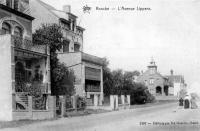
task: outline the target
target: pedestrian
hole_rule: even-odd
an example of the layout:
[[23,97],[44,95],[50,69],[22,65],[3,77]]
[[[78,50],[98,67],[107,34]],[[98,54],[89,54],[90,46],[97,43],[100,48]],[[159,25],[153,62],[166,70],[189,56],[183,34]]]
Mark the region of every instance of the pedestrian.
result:
[[184,109],[189,109],[190,107],[190,100],[189,95],[185,95],[187,96],[184,98]]
[[182,97],[180,98],[179,99],[179,109],[182,109],[184,104],[184,101]]

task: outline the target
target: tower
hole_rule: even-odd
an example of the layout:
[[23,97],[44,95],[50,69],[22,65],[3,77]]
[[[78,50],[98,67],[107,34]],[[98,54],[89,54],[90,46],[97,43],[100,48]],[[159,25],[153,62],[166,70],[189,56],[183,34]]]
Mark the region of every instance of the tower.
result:
[[157,66],[152,56],[150,63],[147,67],[150,72],[150,74],[155,74],[153,73],[157,72]]

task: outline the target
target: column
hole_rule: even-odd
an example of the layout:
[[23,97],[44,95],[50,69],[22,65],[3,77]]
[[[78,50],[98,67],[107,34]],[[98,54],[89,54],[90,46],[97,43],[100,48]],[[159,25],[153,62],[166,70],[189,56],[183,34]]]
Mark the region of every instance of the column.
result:
[[103,86],[103,70],[101,66],[101,81],[100,85],[101,89],[100,100],[100,105],[102,105],[102,103],[104,100]]

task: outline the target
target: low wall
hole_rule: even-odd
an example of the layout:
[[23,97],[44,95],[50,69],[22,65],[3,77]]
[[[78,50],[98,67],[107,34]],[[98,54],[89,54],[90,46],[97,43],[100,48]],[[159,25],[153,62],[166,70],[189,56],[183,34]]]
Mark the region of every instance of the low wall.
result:
[[29,97],[28,104],[29,106],[27,111],[14,111],[12,112],[13,116],[13,120],[17,120],[28,119],[32,120],[43,119],[50,119],[55,117],[56,116],[56,112],[55,109],[56,111],[55,104],[56,100],[54,96],[48,96],[48,103],[47,110],[32,110],[32,97]]

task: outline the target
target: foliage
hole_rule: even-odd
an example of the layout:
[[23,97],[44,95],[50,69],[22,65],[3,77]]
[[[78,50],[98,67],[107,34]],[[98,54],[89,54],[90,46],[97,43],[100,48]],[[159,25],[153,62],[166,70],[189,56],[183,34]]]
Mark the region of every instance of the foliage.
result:
[[104,92],[105,96],[108,96],[112,94],[116,94],[120,95],[122,94],[127,95],[127,94],[131,95],[131,103],[140,103],[151,102],[155,100],[154,96],[151,95],[147,89],[147,87],[141,83],[134,83],[135,77],[140,75],[140,72],[136,70],[136,71],[124,71],[120,69],[111,71],[108,67],[109,62],[105,57],[103,68],[103,72],[104,88]]
[[72,95],[74,92],[74,77],[73,72],[68,70],[68,69],[64,64],[60,63],[57,57],[57,51],[61,51],[60,50],[62,47],[64,42],[63,41],[64,37],[63,39],[62,29],[59,25],[55,24],[43,24],[33,35],[33,43],[39,45],[46,45],[50,50],[50,57],[51,75],[51,82],[52,94],[55,95]]
[[103,85],[104,89],[103,92],[104,90],[104,95],[107,96],[109,96],[111,93],[111,91],[113,87],[113,82],[111,70],[108,68],[109,62],[106,57],[105,59],[104,57],[103,70]]
[[124,94],[122,93],[123,91],[123,74],[122,70],[115,70],[113,71],[112,72],[113,86],[112,90],[111,91],[112,94]]
[[71,96],[73,95],[75,90],[74,87],[74,79],[75,79],[73,70],[68,70],[68,68],[64,65],[66,64],[60,63],[58,61],[58,63],[57,67],[52,70],[52,76],[54,76],[54,86],[52,86],[52,90],[51,90],[53,95],[64,95]]

